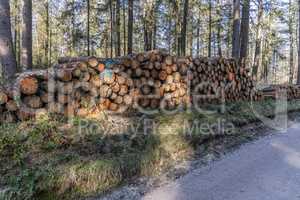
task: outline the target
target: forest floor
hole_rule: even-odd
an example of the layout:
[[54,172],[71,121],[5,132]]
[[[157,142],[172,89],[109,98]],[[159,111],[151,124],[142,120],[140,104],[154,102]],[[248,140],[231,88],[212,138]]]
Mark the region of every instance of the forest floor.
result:
[[[15,124],[5,124],[0,126],[0,184],[2,189],[0,193],[0,199],[35,199],[78,199],[96,196],[103,194],[129,182],[133,182],[140,177],[157,177],[168,172],[170,177],[175,178],[185,173],[184,168],[171,169],[179,163],[185,163],[200,157],[206,158],[203,162],[216,158],[230,149],[234,149],[241,144],[255,139],[268,133],[264,131],[252,131],[262,127],[257,114],[270,117],[274,116],[275,101],[271,100],[253,103],[243,102],[227,104],[224,113],[222,107],[214,104],[205,108],[216,111],[204,114],[196,112],[182,112],[172,115],[166,115],[162,114],[150,116],[111,116],[103,113],[99,118],[84,119],[76,118],[70,121],[57,116],[43,116],[35,121],[22,122]],[[288,109],[291,113],[300,110],[300,101],[289,101]],[[191,128],[186,124],[204,124],[201,128]],[[253,112],[253,106],[257,112]]]

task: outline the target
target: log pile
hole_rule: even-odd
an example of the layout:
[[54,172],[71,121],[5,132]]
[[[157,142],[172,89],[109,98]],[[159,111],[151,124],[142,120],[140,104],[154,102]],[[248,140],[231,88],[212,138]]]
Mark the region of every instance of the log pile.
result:
[[[262,93],[264,98],[268,98],[275,99],[282,95],[286,96],[287,100],[289,100],[300,99],[300,89],[299,85],[290,85],[287,84],[283,85],[273,85],[266,88],[262,89]],[[281,93],[282,92],[284,93]]]
[[26,72],[19,75],[13,89],[0,89],[1,122],[7,122],[27,119],[33,117],[38,113],[43,113],[47,112],[61,114],[68,116],[84,116],[101,111],[123,112],[129,109],[141,111],[165,109],[170,110],[198,103],[219,103],[225,101],[254,100],[259,100],[263,97],[258,93],[254,91],[254,83],[246,69],[240,68],[234,60],[221,58],[217,59],[182,57],[171,56],[160,51],[152,51],[113,59],[102,59],[94,57],[64,58],[59,59],[58,64],[51,69],[42,71]]
[[134,106],[143,109],[155,109],[159,108],[166,109],[173,109],[179,106],[185,106],[189,101],[187,82],[187,67],[185,69],[178,64],[176,58],[157,51],[146,52],[148,53],[139,54],[134,56],[121,59],[118,65],[114,65],[114,71],[120,71],[130,77],[133,83],[134,93]]
[[202,103],[206,102],[211,103],[220,103],[220,101],[232,102],[237,101],[243,101],[252,100],[257,101],[263,98],[259,92],[255,92],[254,87],[254,81],[251,76],[248,75],[249,71],[242,67],[240,67],[234,59],[226,59],[222,58],[216,59],[200,58],[196,58],[190,66],[191,72],[190,78],[191,82],[192,94],[204,95],[204,98],[196,99]]

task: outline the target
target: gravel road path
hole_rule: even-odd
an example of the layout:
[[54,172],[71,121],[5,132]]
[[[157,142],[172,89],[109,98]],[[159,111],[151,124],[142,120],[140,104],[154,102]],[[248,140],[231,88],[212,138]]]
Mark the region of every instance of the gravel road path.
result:
[[224,158],[205,167],[193,171],[172,183],[153,190],[147,193],[142,199],[145,200],[288,200],[300,200],[300,123],[289,128],[288,133],[275,134],[268,136],[252,143],[247,144],[243,146],[238,150],[231,154],[226,155]]

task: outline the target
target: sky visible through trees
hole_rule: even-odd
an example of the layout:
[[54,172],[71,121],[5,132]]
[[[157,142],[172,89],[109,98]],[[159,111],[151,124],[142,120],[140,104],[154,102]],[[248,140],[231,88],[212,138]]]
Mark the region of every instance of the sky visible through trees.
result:
[[[33,68],[46,68],[55,63],[58,57],[67,56],[87,56],[89,51],[91,55],[107,58],[126,55],[131,46],[130,38],[132,37],[132,51],[135,53],[153,49],[163,49],[174,55],[210,56],[215,57],[221,56],[226,57],[239,56],[239,54],[233,55],[233,39],[239,42],[244,41],[241,35],[237,38],[234,34],[233,22],[234,16],[234,1],[230,0],[133,0],[133,25],[131,34],[130,27],[130,5],[128,0],[32,0],[32,40]],[[296,82],[298,65],[299,19],[298,2],[294,0],[250,0],[249,31],[249,42],[247,46],[245,64],[251,69],[258,80],[266,80],[272,83]],[[22,30],[24,19],[22,19],[22,10],[25,0],[10,0],[11,25],[14,51],[19,71],[23,70],[22,61]],[[241,23],[243,16],[243,7],[247,0],[237,0],[240,9],[239,29],[243,27]]]

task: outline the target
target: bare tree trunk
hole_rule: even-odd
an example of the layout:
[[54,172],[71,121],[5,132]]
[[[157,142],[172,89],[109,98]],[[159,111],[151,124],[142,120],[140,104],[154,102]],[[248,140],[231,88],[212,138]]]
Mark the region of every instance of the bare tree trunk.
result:
[[218,24],[217,38],[218,42],[217,41],[218,45],[217,43],[218,47],[218,56],[221,57],[222,57],[222,43],[221,32],[221,28]]
[[153,15],[153,28],[152,43],[152,49],[156,49],[157,47],[157,37],[156,39],[157,33],[157,14],[159,11],[159,7],[162,1],[163,0],[157,0],[155,4],[155,7]]
[[253,72],[253,76],[257,78],[257,75],[260,63],[261,45],[261,22],[263,14],[263,0],[259,0],[258,11],[258,23],[256,31],[255,51],[254,56],[254,61]]
[[190,34],[189,39],[189,47],[190,53],[189,51],[190,56],[193,56],[193,42],[194,38],[193,31],[194,30],[193,27],[193,21],[191,18],[191,28],[190,32],[189,36]]
[[52,64],[52,34],[53,34],[51,29],[50,28],[49,37],[49,61],[48,59],[49,63],[49,66],[53,65]]
[[108,57],[109,52],[108,54],[109,43],[108,45],[109,41],[109,36],[107,31],[105,34],[105,57],[108,58]]
[[189,8],[189,0],[185,0],[184,3],[184,9],[182,25],[180,26],[182,26],[181,33],[181,55],[186,55],[186,39],[187,27],[187,23]]
[[113,27],[114,23],[114,19],[113,15],[114,16],[113,12],[114,12],[113,6],[113,2],[111,0],[109,4],[110,8],[110,58],[114,57],[113,56],[113,52],[114,38],[114,25]]
[[121,35],[120,26],[121,22],[120,17],[120,0],[116,0],[116,51],[115,49],[116,56],[120,56],[121,54]]
[[90,56],[90,0],[87,0],[87,55]]
[[[300,82],[300,26],[299,24],[298,36],[299,34],[298,39],[299,44],[298,49],[298,68],[297,83],[299,86]],[[299,20],[300,18],[300,0],[298,0],[299,9],[298,12]],[[297,23],[300,23],[300,19],[299,22]]]
[[128,44],[127,42],[128,48],[128,54],[132,54],[133,48],[133,0],[128,0],[128,36],[127,40],[128,38]]
[[198,24],[197,31],[197,55],[199,58],[200,54],[200,28]]
[[221,6],[221,4],[219,0],[217,2],[218,7],[217,10],[218,19],[217,36],[218,53],[218,56],[221,57],[222,57],[222,38],[221,34],[222,24]]
[[172,19],[171,15],[172,17],[172,6],[170,0],[168,3],[168,11],[170,14],[170,16],[168,16],[168,47],[169,53],[170,55],[173,51],[172,44]]
[[125,0],[123,3],[123,7],[122,5],[123,9],[123,38],[124,36],[123,41],[124,42],[123,47],[124,55],[126,55],[126,49],[127,51],[126,43],[127,39],[126,41],[126,13]]
[[156,11],[155,9],[154,17],[154,21],[153,24],[154,22],[153,27],[154,25],[153,29],[152,42],[152,49],[156,49],[157,42],[156,39],[157,30],[157,26],[156,21],[157,23],[156,16]]
[[294,44],[293,27],[293,15],[294,17],[292,10],[292,2],[293,1],[289,0],[289,32],[290,48],[290,53],[289,64],[290,70],[289,83],[291,84],[293,83],[294,75]]
[[201,17],[201,13],[202,15],[201,10],[199,10],[197,24],[197,55],[199,58],[200,54],[200,31]]
[[23,19],[22,34],[21,61],[21,65],[23,69],[28,69],[32,68],[32,0],[23,0],[23,8],[22,17]]
[[144,51],[147,51],[151,49],[151,44],[150,46],[151,40],[150,36],[151,34],[151,19],[152,5],[149,5],[149,3],[142,3],[143,17],[142,16],[143,24],[144,44]]
[[17,71],[21,70],[19,69],[20,61],[20,52],[21,44],[20,46],[21,38],[21,30],[20,25],[21,27],[20,20],[20,14],[18,13],[22,13],[20,11],[21,7],[19,1],[17,0],[14,1],[15,6],[15,10],[16,12],[14,21],[15,25],[14,30],[14,51],[16,59],[17,67]]
[[[226,56],[229,57],[231,56],[232,52],[232,40],[231,42],[232,38],[232,20],[228,20],[227,27],[226,40],[226,44],[227,48],[226,49]],[[228,19],[230,19],[234,16],[232,16],[233,12],[228,12],[227,14]],[[229,4],[230,8],[231,11],[233,6],[232,4]]]
[[76,50],[76,43],[75,28],[76,27],[75,20],[75,12],[74,14],[75,6],[75,0],[72,0],[71,4],[72,6],[72,11],[71,18],[72,28],[71,32],[72,36],[72,49],[68,50],[71,52],[72,56],[76,56],[74,54]]
[[2,67],[3,75],[5,81],[8,81],[13,79],[16,72],[17,67],[16,66],[16,60],[13,51],[13,46],[11,29],[10,12],[10,8],[9,1],[5,0],[0,0],[0,63]]
[[49,41],[50,29],[49,24],[50,26],[49,19],[50,21],[49,16],[49,1],[47,1],[46,3],[45,1],[46,17],[46,38],[45,53],[45,62],[47,67],[49,67]]
[[233,17],[233,27],[232,44],[232,57],[239,59],[240,45],[240,0],[234,0]]
[[18,32],[18,28],[17,30],[18,24],[18,1],[16,0],[14,0],[14,8],[16,12],[15,14],[14,12],[15,17],[14,15],[14,28],[13,43],[13,49],[15,53],[17,52],[17,48]]
[[211,57],[212,55],[212,0],[209,0],[209,33],[208,37],[209,35],[208,40],[208,57]]
[[144,41],[144,51],[150,50],[148,48],[149,45],[148,42],[148,33],[146,23],[146,19],[145,18],[147,17],[144,17],[143,27]]
[[250,0],[244,0],[243,3],[242,15],[241,30],[241,35],[240,33],[241,39],[241,44],[240,55],[240,59],[243,64],[246,64],[247,57],[248,52],[249,34],[249,27],[250,9]]

